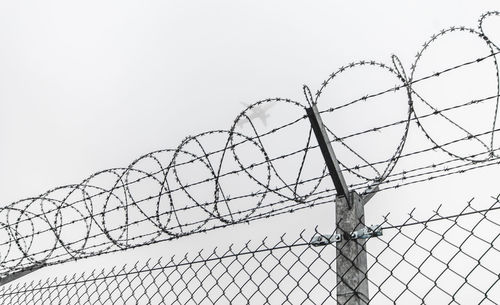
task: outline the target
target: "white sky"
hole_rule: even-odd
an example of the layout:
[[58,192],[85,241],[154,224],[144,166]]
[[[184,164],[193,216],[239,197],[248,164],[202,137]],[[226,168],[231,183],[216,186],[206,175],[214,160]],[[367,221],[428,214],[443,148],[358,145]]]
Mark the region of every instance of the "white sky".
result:
[[[6,205],[19,199],[39,194],[55,186],[79,182],[93,172],[106,168],[126,166],[138,156],[157,149],[176,147],[185,136],[212,129],[228,129],[236,116],[245,107],[240,103],[251,103],[267,97],[287,97],[304,103],[301,84],[308,84],[314,92],[326,77],[339,67],[354,60],[371,59],[389,63],[391,54],[397,54],[407,70],[424,41],[441,29],[454,25],[477,26],[477,19],[483,12],[500,9],[499,1],[364,1],[348,4],[344,1],[188,1],[78,1],[0,1],[0,205]],[[425,215],[442,202],[452,211],[454,203],[462,204],[472,197],[485,200],[500,192],[497,180],[498,166],[427,183],[381,193],[367,206],[368,217],[374,221],[389,211],[397,217],[417,206]],[[314,227],[315,222],[326,226],[333,217],[332,209],[324,207],[294,216],[280,217],[280,228],[261,222],[260,230],[251,227],[226,229],[235,240],[260,239],[264,235],[278,236],[285,232]],[[126,253],[119,257],[105,257],[92,261],[96,268],[170,253],[173,247],[182,252],[230,242],[220,240],[221,234],[216,232]],[[371,113],[360,113],[354,119],[364,120]],[[88,268],[90,261],[71,268]],[[43,279],[49,272],[42,270],[38,274]]]

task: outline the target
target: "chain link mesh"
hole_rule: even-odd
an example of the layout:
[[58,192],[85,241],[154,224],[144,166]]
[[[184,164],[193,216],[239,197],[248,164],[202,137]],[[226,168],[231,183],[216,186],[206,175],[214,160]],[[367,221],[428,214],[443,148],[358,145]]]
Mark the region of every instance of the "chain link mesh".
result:
[[[0,289],[0,304],[276,304],[338,304],[337,287],[345,280],[343,275],[353,271],[354,265],[348,267],[345,274],[335,273],[337,260],[342,247],[350,243],[359,243],[359,256],[367,252],[368,270],[364,276],[368,281],[369,291],[368,304],[497,304],[500,299],[500,278],[499,247],[500,225],[493,219],[498,219],[500,206],[497,198],[493,205],[483,210],[474,209],[470,202],[460,213],[453,216],[442,216],[438,210],[428,219],[419,222],[411,213],[403,224],[393,225],[386,218],[380,226],[383,230],[382,236],[365,239],[352,239],[323,246],[313,246],[311,239],[321,233],[310,234],[304,231],[296,238],[290,238],[284,235],[273,242],[266,240],[259,243],[249,242],[239,247],[231,246],[225,250],[203,251],[177,259],[150,261],[143,263],[57,279],[5,286]],[[366,304],[357,300],[359,287],[352,287],[351,295],[344,296],[345,304]]]

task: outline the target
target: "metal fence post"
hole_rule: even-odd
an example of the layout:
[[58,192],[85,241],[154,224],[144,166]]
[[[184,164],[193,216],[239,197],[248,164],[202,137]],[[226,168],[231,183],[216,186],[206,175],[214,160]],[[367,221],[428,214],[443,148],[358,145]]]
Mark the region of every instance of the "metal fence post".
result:
[[310,107],[305,109],[317,140],[337,193],[335,201],[336,207],[336,211],[337,229],[341,231],[343,236],[342,241],[336,243],[337,251],[336,260],[337,288],[337,303],[341,305],[360,305],[367,304],[369,300],[367,272],[367,254],[364,248],[365,241],[351,238],[351,233],[359,229],[364,225],[364,205],[373,195],[376,190],[370,192],[370,195],[364,198],[360,196],[354,191],[349,192],[348,188],[340,168],[339,163],[335,155],[320,115],[316,105],[310,101]]
[[351,192],[351,199],[352,207],[350,208],[344,197],[338,197],[335,199],[336,209],[337,229],[342,231],[344,237],[341,241],[336,243],[337,254],[336,259],[337,289],[337,303],[344,305],[357,305],[368,304],[369,300],[367,273],[367,254],[364,246],[366,241],[363,239],[350,239],[351,232],[361,229],[364,225],[364,200],[355,192]]

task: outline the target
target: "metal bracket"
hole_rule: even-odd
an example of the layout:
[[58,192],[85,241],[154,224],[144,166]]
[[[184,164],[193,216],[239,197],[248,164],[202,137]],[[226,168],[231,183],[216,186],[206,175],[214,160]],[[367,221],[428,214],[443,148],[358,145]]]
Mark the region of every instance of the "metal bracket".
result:
[[340,242],[343,240],[366,239],[374,237],[378,237],[383,235],[382,228],[376,225],[372,225],[363,228],[359,230],[355,231],[348,235],[343,238],[342,235],[337,233],[333,234],[327,234],[325,235],[321,234],[315,235],[311,241],[311,245],[316,247],[321,246],[325,246],[333,243]]
[[373,237],[378,237],[382,235],[382,230],[380,226],[372,225],[363,228],[352,233],[351,234],[351,239],[367,239]]
[[335,242],[339,242],[342,240],[342,236],[339,234],[331,234],[323,235],[319,234],[319,235],[314,236],[311,242],[311,245],[316,247],[321,246],[323,246],[334,243]]

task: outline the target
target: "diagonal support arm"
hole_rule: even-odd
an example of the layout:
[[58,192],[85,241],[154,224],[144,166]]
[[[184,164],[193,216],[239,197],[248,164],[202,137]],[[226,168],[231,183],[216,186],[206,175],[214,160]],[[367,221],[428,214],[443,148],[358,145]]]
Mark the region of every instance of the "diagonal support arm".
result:
[[38,267],[34,267],[28,270],[24,270],[15,272],[6,276],[2,278],[0,278],[0,286],[2,286],[12,281],[16,280],[33,272],[43,267],[44,266],[36,266]]
[[344,197],[347,201],[350,208],[352,205],[352,201],[350,197],[348,188],[341,171],[339,164],[332,147],[327,133],[324,127],[321,117],[317,108],[316,104],[312,104],[310,108],[306,108],[306,112],[317,140],[324,159],[337,192],[338,196]]

